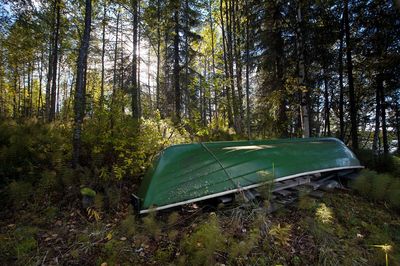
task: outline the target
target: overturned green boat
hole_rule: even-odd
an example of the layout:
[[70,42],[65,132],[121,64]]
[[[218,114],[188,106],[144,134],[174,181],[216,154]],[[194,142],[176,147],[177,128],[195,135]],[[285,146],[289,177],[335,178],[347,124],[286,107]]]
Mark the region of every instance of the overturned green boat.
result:
[[140,187],[137,195],[133,195],[133,205],[140,214],[146,213],[150,210],[160,210],[204,200],[215,198],[258,187],[268,182],[282,182],[301,177],[362,168],[359,161],[349,148],[340,140],[333,138],[310,138],[306,139],[292,139],[214,142],[173,145],[163,150],[154,161],[152,166],[145,176]]

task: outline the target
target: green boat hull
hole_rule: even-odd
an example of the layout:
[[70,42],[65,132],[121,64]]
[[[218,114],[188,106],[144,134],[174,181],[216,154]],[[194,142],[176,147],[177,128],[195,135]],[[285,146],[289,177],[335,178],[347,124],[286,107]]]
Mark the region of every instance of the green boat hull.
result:
[[259,186],[271,180],[276,181],[282,181],[300,176],[339,170],[362,168],[359,161],[349,148],[339,140],[334,138],[310,138],[308,139],[294,139],[214,142],[174,145],[163,150],[156,159],[142,181],[137,197],[136,206],[140,213],[147,213],[150,208],[158,210],[221,196]]

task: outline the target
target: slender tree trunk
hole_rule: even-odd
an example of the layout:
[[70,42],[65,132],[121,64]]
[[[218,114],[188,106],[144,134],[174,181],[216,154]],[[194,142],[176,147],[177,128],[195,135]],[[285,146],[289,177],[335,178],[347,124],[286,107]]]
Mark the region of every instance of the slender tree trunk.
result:
[[80,161],[81,141],[81,135],[83,119],[85,114],[85,89],[86,85],[84,82],[85,79],[84,74],[85,70],[87,67],[87,63],[91,26],[91,17],[92,5],[91,0],[85,0],[85,23],[84,32],[81,43],[78,56],[77,63],[77,73],[75,95],[74,111],[75,111],[74,127],[73,136],[73,159],[72,163],[74,168],[78,165]]
[[19,118],[21,114],[21,78],[18,72],[17,71],[18,81],[18,105],[17,112]]
[[233,46],[235,42],[233,36],[233,24],[235,23],[233,20],[233,5],[232,0],[228,0],[226,14],[227,30],[227,45],[228,59],[229,81],[230,91],[232,99],[233,111],[233,118],[235,131],[240,134],[242,129],[239,126],[239,118],[238,101],[236,96],[234,80],[234,53],[233,55],[234,50]]
[[399,153],[400,155],[400,106],[399,108],[400,102],[399,104],[400,98],[399,100],[398,94],[395,93],[394,102],[395,102],[394,106],[395,112],[395,125],[392,127],[396,128],[397,142],[397,153]]
[[338,58],[339,62],[339,70],[338,68],[339,76],[339,85],[340,89],[339,94],[339,123],[340,133],[339,135],[341,140],[344,141],[345,132],[344,131],[344,95],[343,74],[343,52],[344,32],[344,18],[341,19],[340,32],[340,39],[339,54]]
[[137,73],[137,65],[138,57],[137,59],[138,29],[138,1],[136,0],[132,0],[133,23],[133,46],[132,67],[132,74],[131,72],[132,80],[132,86],[131,84],[132,89],[131,94],[132,100],[131,105],[132,103],[132,109],[133,119],[138,120],[140,115],[139,112],[138,90]]
[[181,118],[181,101],[180,80],[180,67],[179,63],[180,59],[179,54],[179,11],[175,9],[174,16],[175,29],[174,40],[174,62],[173,69],[174,77],[175,103],[175,114],[176,122],[180,124]]
[[102,30],[102,44],[101,63],[101,86],[100,99],[99,104],[101,109],[103,109],[104,93],[105,73],[105,41],[105,34],[107,15],[107,11],[106,6],[107,8],[106,2],[107,1],[103,0],[103,11]]
[[238,94],[237,104],[238,112],[238,126],[239,132],[242,132],[244,116],[243,109],[243,96],[242,73],[242,68],[241,45],[242,43],[240,38],[241,34],[241,19],[239,5],[239,1],[234,1],[233,5],[233,19],[234,47],[235,59],[236,79],[236,83]]
[[346,41],[346,49],[347,65],[347,69],[349,89],[350,115],[351,125],[351,131],[352,147],[354,150],[358,150],[358,133],[357,126],[358,128],[357,117],[357,113],[355,95],[353,76],[352,52],[351,47],[349,18],[348,5],[348,0],[344,0],[344,21]]
[[249,30],[250,32],[249,25],[249,11],[248,0],[245,1],[246,19],[246,70],[246,106],[247,126],[247,136],[250,141],[251,137],[251,130],[250,109],[250,82],[249,78],[250,64],[250,54],[249,56],[250,47]]
[[60,18],[60,14],[61,4],[60,0],[55,0],[56,18],[56,22],[54,36],[54,40],[52,62],[52,77],[51,98],[50,100],[51,102],[49,118],[48,117],[49,121],[53,121],[55,119],[56,105],[57,82],[57,68],[58,58],[59,40]]
[[59,68],[57,80],[57,87],[56,104],[56,114],[58,117],[58,115],[60,111],[60,91],[61,75],[61,61],[62,57],[60,54],[59,58],[59,62],[58,64]]
[[379,155],[378,143],[379,139],[380,123],[380,113],[381,109],[380,102],[380,92],[379,77],[377,77],[376,92],[376,99],[375,118],[375,128],[374,132],[372,149],[375,156]]
[[185,9],[184,13],[185,25],[184,29],[185,41],[185,45],[184,43],[185,49],[185,60],[184,64],[185,74],[183,80],[183,90],[185,94],[184,98],[186,99],[184,111],[184,113],[189,113],[190,98],[190,94],[188,86],[189,84],[189,79],[188,81],[189,75],[189,13],[189,0],[185,0]]
[[114,52],[113,72],[113,83],[112,90],[110,114],[111,117],[110,122],[110,128],[113,129],[114,125],[114,119],[115,113],[114,115],[115,108],[116,96],[117,76],[117,67],[118,47],[118,41],[119,27],[120,13],[118,10],[117,14],[116,31],[115,43]]
[[28,63],[28,86],[29,102],[28,117],[30,117],[32,116],[33,102],[33,69],[31,63]]
[[389,149],[387,132],[386,117],[386,108],[385,93],[383,83],[383,77],[380,73],[378,78],[377,85],[380,92],[379,94],[381,105],[380,104],[381,110],[381,114],[380,112],[382,123],[382,136],[384,153],[385,155],[389,154]]
[[26,111],[27,110],[26,105],[26,89],[27,91],[26,84],[26,76],[25,65],[23,65],[23,76],[22,80],[23,84],[22,83],[23,87],[23,103],[22,116],[25,117],[27,116]]
[[153,109],[152,99],[151,92],[150,77],[150,73],[151,57],[151,53],[150,44],[148,50],[147,67],[147,84],[149,99],[149,107],[150,113]]
[[214,105],[215,111],[214,109],[215,114],[216,126],[218,129],[218,94],[217,87],[215,83],[215,73],[216,75],[215,68],[215,46],[214,48],[215,43],[214,36],[215,32],[213,19],[212,12],[212,0],[208,0],[209,10],[209,19],[211,34],[211,43],[212,63],[212,72],[211,87],[213,88],[214,96]]
[[324,71],[324,117],[325,115],[324,124],[324,131],[325,135],[329,136],[331,135],[330,126],[330,111],[329,92],[328,79],[327,74],[325,69]]
[[299,84],[301,91],[301,111],[300,109],[303,134],[303,138],[307,138],[310,137],[310,133],[309,116],[308,107],[307,92],[305,92],[305,69],[304,54],[302,30],[302,26],[303,22],[302,19],[302,15],[301,4],[299,3],[297,11],[297,18],[298,22],[297,33],[297,44],[298,66],[298,72]]
[[141,63],[141,57],[140,50],[141,52],[140,45],[141,36],[140,33],[140,0],[137,0],[137,32],[138,30],[137,37],[137,52],[138,56],[137,61],[137,87],[138,107],[138,113],[139,119],[142,115],[142,111],[141,94],[141,80],[140,82],[141,74],[141,67],[140,69]]
[[52,61],[53,54],[52,49],[53,42],[51,36],[51,39],[49,47],[49,57],[48,66],[47,81],[46,86],[45,105],[45,120],[47,120],[48,121],[50,116],[51,102],[51,82],[53,74],[52,73],[53,69],[52,68]]
[[156,80],[156,107],[160,112],[160,71],[161,51],[161,35],[160,31],[161,17],[161,0],[158,0],[157,3],[157,51],[157,61]]
[[[224,62],[225,78],[224,87],[225,85],[225,92],[227,99],[227,103],[226,108],[228,112],[228,123],[229,127],[233,127],[233,118],[231,102],[230,95],[229,86],[226,84],[231,81],[229,80],[231,79],[228,68],[228,60],[227,55],[228,45],[226,39],[224,22],[223,5],[223,0],[220,0],[220,10],[221,28],[222,32],[223,48],[223,58]],[[229,12],[227,10],[227,6],[225,6],[225,12]]]
[[38,65],[39,73],[39,91],[38,95],[37,110],[37,116],[40,116],[42,112],[42,89],[43,71],[43,59],[44,55],[43,54],[43,50],[41,53],[40,64],[40,68]]

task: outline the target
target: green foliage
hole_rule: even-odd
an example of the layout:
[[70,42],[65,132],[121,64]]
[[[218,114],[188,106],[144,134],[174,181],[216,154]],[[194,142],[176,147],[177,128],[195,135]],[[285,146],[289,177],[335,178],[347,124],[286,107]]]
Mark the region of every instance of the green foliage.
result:
[[333,222],[333,214],[332,210],[323,203],[321,203],[316,210],[316,217],[318,221],[324,224],[328,224]]
[[400,204],[400,194],[399,190],[400,186],[400,182],[398,178],[395,178],[387,174],[378,174],[377,172],[366,169],[362,171],[355,181],[352,183],[352,187],[359,193],[363,196],[369,199],[377,201],[381,201],[383,200],[389,203],[393,208],[399,208]]
[[191,235],[184,237],[181,243],[181,247],[188,256],[187,261],[190,265],[212,265],[215,261],[215,252],[219,250],[224,250],[225,248],[224,238],[221,230],[219,224],[218,219],[215,213],[211,213],[208,220],[199,225]]
[[157,264],[167,265],[173,258],[175,249],[173,245],[171,244],[170,244],[166,246],[168,247],[158,249],[155,253],[154,258]]
[[22,181],[16,181],[14,180],[9,184],[8,189],[8,195],[13,204],[15,208],[21,208],[24,204],[28,202],[33,193],[33,189],[32,185],[28,182]]
[[16,242],[15,249],[16,254],[18,258],[19,259],[25,256],[28,256],[31,252],[35,250],[37,246],[36,235],[38,231],[38,228],[32,227],[20,227],[15,230],[14,234],[15,242]]
[[363,165],[367,168],[378,172],[379,173],[389,173],[396,177],[400,177],[400,159],[398,156],[390,155],[375,155],[372,150],[361,149],[356,152],[357,156],[361,163]]
[[233,242],[230,246],[229,253],[229,258],[235,260],[246,257],[257,244],[260,238],[260,232],[258,228],[252,228],[246,238],[242,240],[237,242],[234,239]]
[[157,116],[151,119],[143,119],[138,123],[128,116],[122,116],[121,120],[115,121],[112,129],[107,129],[109,124],[104,124],[103,120],[99,119],[93,119],[88,122],[87,128],[83,136],[84,148],[88,158],[88,163],[93,168],[98,169],[98,175],[102,181],[118,181],[128,177],[136,177],[147,169],[155,155],[161,150],[170,145],[185,142],[188,134],[182,129],[175,128],[169,120],[162,120]]
[[269,234],[274,238],[275,242],[276,243],[282,246],[287,246],[290,240],[292,226],[289,224],[287,224],[283,226],[282,227],[280,223],[279,224],[271,226],[270,231],[269,229]]
[[161,233],[161,229],[156,218],[156,213],[155,211],[151,211],[147,216],[142,219],[145,230],[154,238],[155,238],[159,237]]
[[167,222],[169,226],[172,226],[176,224],[179,220],[180,216],[178,212],[173,212],[168,216],[168,220]]
[[391,206],[396,207],[394,208],[400,209],[400,179],[398,178],[399,179],[394,179],[389,186],[387,192],[386,197]]
[[42,170],[53,170],[59,168],[62,164],[64,160],[64,156],[70,152],[70,141],[65,138],[69,135],[63,127],[54,128],[54,124],[42,124],[35,120],[29,120],[24,122],[18,123],[5,121],[0,124],[0,187],[6,185],[13,180],[24,180],[32,183],[41,177]]
[[133,237],[135,234],[137,230],[137,226],[135,216],[131,213],[133,213],[131,206],[128,214],[124,220],[122,220],[121,225],[121,230],[123,234],[127,237]]

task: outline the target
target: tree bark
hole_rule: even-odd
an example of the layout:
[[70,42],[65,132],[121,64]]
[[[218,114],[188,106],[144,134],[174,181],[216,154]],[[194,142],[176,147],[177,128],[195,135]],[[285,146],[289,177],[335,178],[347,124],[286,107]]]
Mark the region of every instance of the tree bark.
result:
[[77,74],[76,78],[75,101],[74,105],[75,117],[74,121],[73,142],[73,159],[72,164],[75,169],[80,162],[81,142],[81,135],[83,119],[85,114],[85,90],[86,84],[84,83],[85,79],[85,70],[87,67],[87,62],[91,28],[91,20],[92,4],[91,0],[86,0],[85,5],[85,19],[84,34],[83,34],[79,51],[77,62]]
[[305,91],[306,87],[305,82],[305,71],[304,52],[302,30],[302,12],[301,5],[300,2],[297,11],[297,20],[298,24],[297,31],[297,45],[298,67],[298,74],[299,84],[301,91],[301,111],[300,109],[303,134],[303,138],[306,138],[310,137],[310,133],[309,116],[308,107],[307,92]]
[[60,0],[55,0],[56,24],[55,26],[54,37],[53,53],[52,60],[52,77],[51,96],[51,100],[50,98],[51,104],[50,109],[49,118],[48,118],[50,122],[54,120],[55,119],[56,105],[57,82],[57,73],[58,57],[59,41],[60,19],[60,14],[61,4]]
[[378,83],[377,85],[380,92],[379,95],[381,104],[380,105],[381,109],[380,116],[381,114],[382,126],[382,137],[384,154],[386,155],[389,154],[389,148],[387,132],[386,117],[386,108],[385,93],[383,83],[383,78],[381,73],[378,78]]
[[107,11],[106,6],[107,8],[106,2],[107,1],[103,0],[103,11],[102,30],[102,44],[101,63],[101,84],[100,99],[99,104],[101,109],[103,109],[104,93],[105,73],[105,37],[106,21]]
[[131,91],[132,103],[131,101],[132,107],[132,113],[134,120],[138,120],[140,116],[139,111],[138,91],[137,72],[137,60],[138,62],[137,53],[138,29],[138,1],[136,0],[132,0],[133,23],[133,46],[132,67],[132,72],[131,74],[132,78]]
[[378,156],[379,154],[379,149],[378,145],[379,141],[380,121],[380,113],[381,109],[380,104],[380,97],[379,74],[377,78],[376,91],[376,96],[375,101],[376,99],[375,118],[375,126],[373,140],[372,150],[375,156]]
[[350,36],[349,14],[348,9],[348,0],[344,0],[344,23],[345,27],[346,45],[347,69],[349,89],[350,114],[351,126],[351,131],[352,147],[354,150],[358,150],[358,133],[357,126],[358,128],[357,117],[357,111],[356,106],[355,93],[353,77],[353,73],[352,54]]
[[156,107],[160,112],[160,70],[161,52],[161,32],[160,34],[161,14],[161,0],[158,0],[157,3],[157,61],[156,80]]
[[250,64],[250,57],[249,52],[250,48],[249,31],[250,31],[249,26],[249,11],[248,0],[245,1],[246,22],[246,103],[247,129],[247,136],[250,141],[251,137],[251,131],[250,110],[250,102],[249,104],[250,98],[250,82],[249,78]]
[[236,73],[236,85],[238,93],[237,103],[238,113],[237,123],[238,133],[242,133],[244,115],[243,112],[243,96],[242,73],[242,69],[241,46],[241,29],[240,25],[241,23],[241,19],[239,7],[238,2],[240,1],[236,1],[232,4],[233,24],[233,33],[234,37],[233,39],[234,43],[233,48],[234,46],[235,67]]
[[174,37],[174,59],[173,70],[174,78],[173,76],[174,81],[175,101],[175,115],[176,123],[180,123],[181,119],[181,101],[180,80],[180,67],[179,60],[180,62],[179,51],[179,9],[177,8],[174,13],[175,32]]
[[214,105],[215,111],[214,109],[215,114],[216,126],[218,129],[218,94],[217,87],[215,83],[215,73],[216,75],[215,68],[215,50],[214,43],[215,45],[214,34],[215,32],[213,19],[212,12],[212,0],[209,0],[208,4],[209,6],[209,19],[211,35],[211,43],[212,63],[212,70],[211,87],[213,88],[214,96]]
[[[220,0],[220,8],[221,28],[222,32],[223,48],[223,56],[225,75],[225,83],[224,81],[225,92],[227,99],[227,103],[226,108],[228,112],[228,126],[231,127],[233,126],[233,117],[232,110],[229,87],[226,82],[230,82],[230,76],[228,68],[227,49],[228,45],[227,44],[225,32],[223,8],[223,0]],[[227,8],[225,7],[225,12],[229,12],[226,10]]]
[[344,18],[341,19],[340,30],[340,39],[339,54],[338,58],[339,62],[339,70],[338,68],[339,76],[339,85],[340,89],[339,94],[339,126],[340,130],[339,137],[343,142],[344,140],[345,133],[344,124],[344,95],[343,74],[343,57],[344,27]]
[[41,53],[40,62],[40,66],[38,66],[39,72],[39,89],[37,105],[37,116],[41,116],[40,115],[42,111],[42,89],[43,71],[43,50]]
[[111,104],[110,111],[111,109],[110,116],[110,128],[113,129],[114,125],[114,118],[115,104],[116,96],[117,76],[117,67],[118,47],[118,41],[119,27],[120,13],[121,12],[117,11],[116,34],[115,41],[114,53],[113,72],[113,82],[111,100]]
[[324,124],[324,131],[325,135],[329,136],[331,135],[330,126],[330,110],[329,93],[328,78],[326,72],[326,70],[324,70],[324,117],[325,115]]

